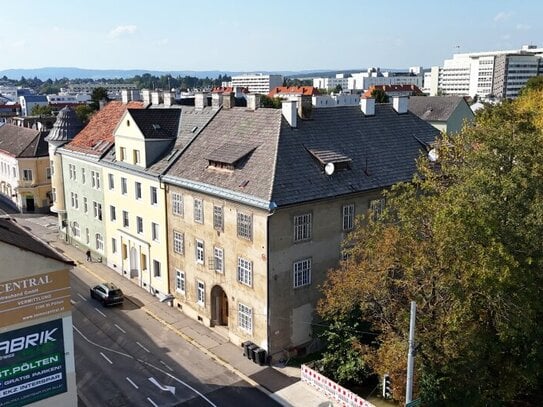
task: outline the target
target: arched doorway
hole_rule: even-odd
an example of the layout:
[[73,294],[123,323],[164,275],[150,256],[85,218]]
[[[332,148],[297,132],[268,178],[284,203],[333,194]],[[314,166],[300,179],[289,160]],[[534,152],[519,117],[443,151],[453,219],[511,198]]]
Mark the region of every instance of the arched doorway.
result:
[[219,325],[222,326],[228,326],[228,300],[227,296],[222,287],[217,285],[212,288],[211,293],[211,303],[212,325],[215,326]]
[[138,255],[136,247],[132,247],[130,250],[130,278],[135,278],[139,276],[138,257]]

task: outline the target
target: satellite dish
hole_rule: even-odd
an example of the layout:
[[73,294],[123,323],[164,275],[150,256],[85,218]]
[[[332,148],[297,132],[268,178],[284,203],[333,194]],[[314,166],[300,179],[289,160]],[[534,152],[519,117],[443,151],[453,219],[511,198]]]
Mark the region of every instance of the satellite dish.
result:
[[435,148],[432,148],[428,153],[428,157],[431,162],[436,162],[438,159],[438,153]]
[[327,163],[324,169],[326,174],[330,176],[331,175],[334,173],[335,167],[333,163]]

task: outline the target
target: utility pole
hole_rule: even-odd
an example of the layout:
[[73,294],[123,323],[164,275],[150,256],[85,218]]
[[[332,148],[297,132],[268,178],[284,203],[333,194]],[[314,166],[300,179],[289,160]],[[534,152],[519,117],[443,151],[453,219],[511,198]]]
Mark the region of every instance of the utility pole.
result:
[[413,385],[414,360],[415,356],[415,332],[416,310],[416,301],[411,301],[410,318],[409,343],[408,355],[407,370],[406,398],[406,405],[412,401]]

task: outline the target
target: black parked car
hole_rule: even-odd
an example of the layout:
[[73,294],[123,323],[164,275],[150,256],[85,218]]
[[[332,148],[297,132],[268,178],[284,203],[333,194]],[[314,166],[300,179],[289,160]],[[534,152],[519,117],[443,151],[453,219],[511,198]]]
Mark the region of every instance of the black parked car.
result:
[[116,286],[112,283],[102,283],[91,288],[90,289],[90,294],[91,298],[99,300],[104,306],[119,304],[122,304],[124,300],[124,297],[121,289]]

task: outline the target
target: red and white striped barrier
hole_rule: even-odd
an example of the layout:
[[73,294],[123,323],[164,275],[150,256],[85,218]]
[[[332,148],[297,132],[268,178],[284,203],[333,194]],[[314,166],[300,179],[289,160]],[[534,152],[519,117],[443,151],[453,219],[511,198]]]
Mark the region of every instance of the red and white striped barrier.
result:
[[339,385],[306,365],[301,365],[301,380],[307,383],[326,394],[326,396],[336,401],[341,403],[341,406],[358,407],[376,407],[364,399]]

